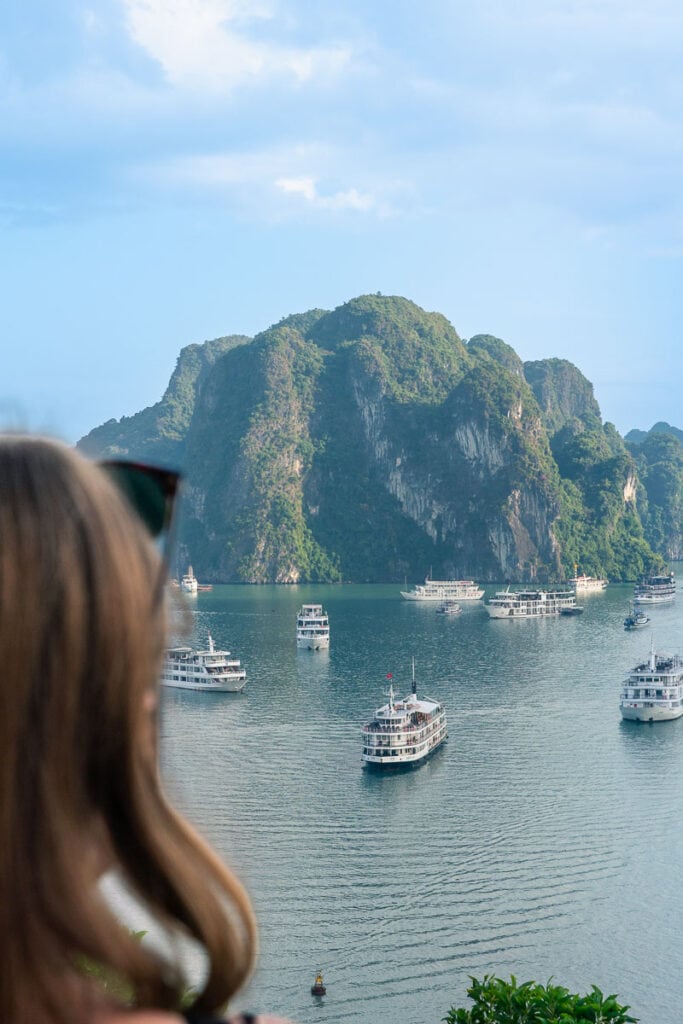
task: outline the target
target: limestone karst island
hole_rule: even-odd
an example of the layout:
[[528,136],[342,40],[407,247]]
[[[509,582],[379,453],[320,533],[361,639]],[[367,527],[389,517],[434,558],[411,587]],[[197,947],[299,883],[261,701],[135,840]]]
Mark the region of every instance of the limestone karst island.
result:
[[134,415],[97,426],[78,445],[93,456],[129,456],[181,467],[186,477],[184,513],[178,540],[178,565],[191,561],[198,576],[209,582],[398,581],[434,576],[495,581],[556,581],[569,577],[578,563],[583,572],[626,581],[681,555],[681,495],[683,491],[683,445],[673,428],[621,436],[610,423],[603,423],[592,385],[572,363],[558,357],[523,363],[508,343],[486,334],[463,340],[444,316],[425,311],[405,298],[365,294],[331,311],[316,309],[287,317],[254,338],[228,336],[183,348],[164,396],[157,404]]

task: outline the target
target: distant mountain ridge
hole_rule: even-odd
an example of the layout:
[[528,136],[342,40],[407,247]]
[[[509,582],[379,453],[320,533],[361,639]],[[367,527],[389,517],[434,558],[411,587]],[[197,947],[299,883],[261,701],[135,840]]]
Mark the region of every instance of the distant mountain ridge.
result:
[[112,419],[91,431],[78,445],[91,454],[107,453],[110,457],[133,454],[138,458],[154,458],[164,463],[179,463],[183,461],[184,445],[193,417],[197,395],[209,372],[219,358],[233,348],[251,340],[246,336],[234,335],[187,346],[182,350],[168,386],[160,402],[130,417],[124,417],[119,421]]
[[625,439],[627,442],[639,444],[644,442],[649,435],[656,433],[666,433],[673,436],[683,443],[683,430],[675,427],[663,421],[659,421],[652,426],[649,431],[644,431],[634,428],[625,435]]
[[331,311],[315,310],[289,316],[254,338],[230,336],[183,349],[165,395],[154,407],[94,429],[78,443],[82,450],[97,457],[122,455],[182,465],[186,473],[185,510],[179,536],[179,565],[190,561],[204,581],[287,582],[326,580],[383,581],[423,578],[431,565],[434,575],[508,581],[552,581],[570,575],[576,562],[584,572],[607,574],[610,579],[636,578],[648,565],[663,565],[661,546],[654,552],[642,525],[652,510],[641,477],[645,463],[608,423],[603,425],[591,383],[567,360],[551,359],[523,363],[507,343],[487,334],[463,341],[446,318],[402,298],[366,294]]

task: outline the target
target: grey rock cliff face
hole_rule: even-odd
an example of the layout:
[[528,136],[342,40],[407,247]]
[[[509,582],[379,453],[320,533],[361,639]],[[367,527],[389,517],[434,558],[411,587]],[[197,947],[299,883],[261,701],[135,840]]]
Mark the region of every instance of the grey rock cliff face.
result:
[[510,469],[516,462],[514,441],[517,433],[544,434],[539,418],[525,420],[523,400],[514,402],[507,418],[517,426],[508,433],[474,406],[466,416],[461,408],[451,418],[442,419],[439,430],[415,424],[419,442],[419,451],[397,440],[396,420],[409,414],[395,405],[376,381],[354,375],[352,392],[368,453],[379,479],[404,513],[438,548],[448,552],[446,563],[449,572],[471,574],[483,579],[534,579],[539,572],[549,576],[559,571],[559,549],[552,530],[558,502],[548,488],[534,482],[514,488],[510,482]]

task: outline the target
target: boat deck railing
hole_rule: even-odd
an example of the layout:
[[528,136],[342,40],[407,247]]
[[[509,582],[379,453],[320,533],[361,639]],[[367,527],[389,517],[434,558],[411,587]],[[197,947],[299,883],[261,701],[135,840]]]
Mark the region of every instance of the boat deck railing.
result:
[[[445,717],[441,716],[430,723],[403,729],[385,730],[374,729],[366,725],[362,730],[363,734],[375,737],[373,745],[377,747],[388,746],[414,745],[416,742],[421,743],[445,726]],[[404,736],[403,745],[402,743],[396,739]]]
[[426,728],[441,720],[442,714],[437,714],[434,718],[425,720],[419,723],[405,722],[402,724],[393,725],[377,722],[373,722],[362,727],[363,733],[387,733],[394,734],[418,731]]

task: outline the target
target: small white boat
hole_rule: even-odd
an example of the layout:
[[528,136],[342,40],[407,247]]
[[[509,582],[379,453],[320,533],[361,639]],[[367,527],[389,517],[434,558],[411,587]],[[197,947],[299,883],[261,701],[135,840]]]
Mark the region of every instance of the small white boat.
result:
[[654,722],[676,719],[683,715],[683,659],[678,655],[656,654],[652,644],[648,660],[635,666],[627,675],[623,683],[620,700],[620,709],[622,717],[627,720]]
[[411,601],[437,601],[442,602],[446,600],[463,601],[477,601],[484,597],[484,589],[480,587],[472,580],[433,580],[426,578],[425,583],[414,586],[412,590],[401,591],[401,596],[405,599]]
[[632,630],[641,628],[647,625],[650,621],[650,617],[645,614],[640,608],[636,608],[634,604],[630,603],[628,613],[623,624],[625,630]]
[[462,607],[457,601],[449,599],[444,601],[437,607],[436,612],[440,614],[449,615],[458,615],[462,613]]
[[387,703],[376,710],[374,719],[363,728],[362,765],[366,768],[382,770],[417,766],[423,762],[443,744],[448,735],[445,708],[439,701],[428,697],[418,699],[413,665],[412,692],[402,700],[396,700],[392,684],[390,684]]
[[161,682],[164,686],[202,691],[221,692],[240,692],[246,687],[246,670],[242,668],[238,659],[232,658],[229,651],[215,649],[213,638],[208,634],[208,650],[194,650],[189,647],[180,647],[168,649],[165,654],[161,677]]
[[316,650],[329,648],[330,640],[330,628],[328,615],[320,604],[302,604],[297,616],[297,628],[296,632],[297,648],[302,649]]
[[198,582],[193,572],[192,566],[190,565],[186,574],[182,576],[180,583],[181,590],[186,593],[193,594],[197,594],[198,590]]

